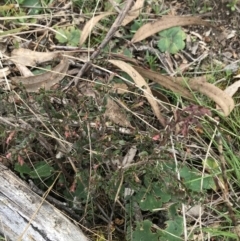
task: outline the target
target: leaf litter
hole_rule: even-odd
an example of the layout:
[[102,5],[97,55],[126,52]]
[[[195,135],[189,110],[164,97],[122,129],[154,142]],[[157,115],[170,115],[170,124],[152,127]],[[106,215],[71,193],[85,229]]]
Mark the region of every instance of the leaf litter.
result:
[[204,20],[199,17],[173,16],[167,16],[163,15],[160,19],[153,22],[148,23],[139,28],[132,38],[131,42],[134,43],[141,41],[163,30],[173,27],[179,26],[196,25],[212,26],[210,23]]
[[67,58],[63,58],[58,65],[51,70],[39,75],[32,76],[28,77],[13,77],[11,78],[12,82],[13,85],[17,85],[21,83],[23,84],[28,92],[37,92],[42,88],[46,90],[50,90],[50,88],[61,81],[65,76],[67,72],[69,65],[68,60]]

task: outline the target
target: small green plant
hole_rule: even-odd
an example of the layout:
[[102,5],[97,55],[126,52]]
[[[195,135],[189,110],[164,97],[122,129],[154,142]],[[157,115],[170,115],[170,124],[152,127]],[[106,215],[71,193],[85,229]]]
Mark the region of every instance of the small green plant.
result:
[[210,4],[207,2],[205,3],[204,1],[202,8],[201,6],[201,11],[200,9],[199,13],[206,13],[212,10],[212,7],[208,5]]
[[42,161],[40,162],[39,162],[34,165],[34,169],[30,168],[26,163],[21,164],[17,163],[15,165],[15,171],[19,172],[22,177],[24,178],[24,175],[28,175],[30,178],[35,179],[43,178],[48,177],[53,173],[54,169],[47,163],[43,161]]
[[230,11],[235,11],[236,9],[236,7],[238,0],[233,0],[229,2],[226,6],[232,10]]
[[64,44],[66,44],[70,46],[77,46],[79,44],[80,34],[81,34],[80,30],[74,27],[75,26],[69,26],[71,27],[62,28],[58,28],[57,31],[58,32],[55,36],[59,43]]
[[145,58],[147,62],[150,67],[151,70],[156,70],[157,68],[157,56],[154,56],[148,53],[150,52],[148,51],[147,50]]
[[153,223],[149,220],[145,220],[141,222],[136,222],[136,227],[132,234],[131,240],[133,241],[144,240],[154,240],[159,241],[157,240],[170,241],[180,241],[182,240],[181,236],[183,233],[183,218],[177,214],[176,208],[177,206],[176,205],[172,205],[169,209],[168,216],[169,214],[169,219],[166,223],[166,228],[163,230],[159,228],[158,227],[155,231],[153,228],[154,227]]
[[160,37],[160,39],[158,42],[158,48],[159,48],[161,52],[168,52],[172,54],[174,54],[183,49],[184,49],[185,45],[185,44],[184,40],[186,39],[186,35],[183,30],[179,27],[174,27],[162,31],[159,33]]
[[137,226],[134,232],[133,233],[132,237],[132,241],[147,240],[158,241],[160,237],[161,233],[159,231],[155,233],[153,233],[151,229],[152,225],[152,222],[148,220],[145,220],[142,222],[137,223]]

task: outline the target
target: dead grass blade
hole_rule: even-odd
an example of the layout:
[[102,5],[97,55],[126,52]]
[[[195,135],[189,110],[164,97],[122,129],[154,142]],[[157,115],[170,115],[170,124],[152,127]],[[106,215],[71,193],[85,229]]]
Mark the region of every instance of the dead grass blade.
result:
[[109,62],[116,66],[128,74],[134,81],[139,88],[144,88],[144,94],[150,104],[152,108],[154,113],[157,117],[162,126],[166,126],[165,120],[160,111],[160,109],[158,103],[153,97],[151,90],[146,82],[142,76],[130,65],[129,64],[119,60],[109,60]]
[[138,66],[133,66],[133,68],[137,70],[142,76],[151,80],[159,84],[165,88],[171,90],[171,91],[180,95],[183,97],[192,101],[194,101],[194,96],[185,88],[177,83],[175,83],[172,77],[167,77],[169,76],[162,75],[157,72],[152,71]]
[[133,43],[135,43],[147,38],[148,37],[163,30],[173,27],[178,26],[195,25],[199,25],[210,26],[212,25],[208,22],[198,17],[178,16],[162,16],[162,18],[154,22],[148,23],[139,28],[138,30],[133,37],[131,41]]
[[132,21],[137,18],[140,14],[142,10],[144,4],[144,0],[137,0],[134,5],[126,16],[122,23],[122,26],[125,26]]
[[59,64],[52,70],[39,75],[27,77],[15,77],[11,78],[13,84],[18,84],[22,83],[25,87],[28,92],[38,92],[40,88],[44,88],[46,90],[50,90],[51,87],[56,84],[63,79],[68,69],[69,65],[67,58],[63,58]]
[[79,46],[81,47],[84,43],[91,32],[94,26],[103,18],[110,15],[112,15],[115,13],[104,13],[102,14],[101,14],[90,19],[85,25],[83,29],[80,37]]

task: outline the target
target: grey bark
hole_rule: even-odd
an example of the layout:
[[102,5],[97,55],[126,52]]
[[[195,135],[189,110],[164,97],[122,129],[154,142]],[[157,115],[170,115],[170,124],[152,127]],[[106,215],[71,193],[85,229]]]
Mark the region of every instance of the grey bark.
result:
[[73,223],[68,219],[57,209],[46,201],[41,202],[43,199],[32,191],[29,186],[12,172],[0,163],[0,233],[9,241],[89,241],[87,237],[83,233],[80,228]]

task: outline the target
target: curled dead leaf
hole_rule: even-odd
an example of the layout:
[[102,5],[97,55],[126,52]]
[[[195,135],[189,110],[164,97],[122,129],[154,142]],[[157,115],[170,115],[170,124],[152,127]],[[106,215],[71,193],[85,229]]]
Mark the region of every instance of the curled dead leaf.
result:
[[13,84],[17,85],[18,84],[22,83],[25,87],[28,92],[38,92],[40,88],[45,88],[43,89],[48,90],[54,85],[63,79],[68,69],[69,65],[67,58],[63,58],[57,66],[51,70],[39,75],[32,76],[28,77],[15,77],[11,78]]
[[161,113],[158,102],[157,101],[153,96],[151,90],[143,77],[130,65],[129,64],[119,60],[109,60],[109,62],[113,64],[128,74],[134,81],[139,88],[144,88],[144,94],[150,104],[152,108],[154,113],[157,117],[162,126],[165,126],[166,125],[165,120]]
[[179,94],[183,97],[190,100],[194,101],[194,96],[185,88],[177,83],[175,83],[173,78],[168,76],[163,75],[157,72],[152,71],[148,69],[145,69],[141,67],[137,66],[133,66],[142,76],[151,80],[159,84],[165,88],[170,90],[174,92],[175,93]]
[[151,22],[146,24],[139,28],[133,37],[131,41],[133,43],[135,43],[147,38],[148,37],[161,31],[169,28],[177,26],[196,25],[201,25],[210,26],[212,25],[208,22],[198,17],[180,16],[162,16],[162,18],[154,22]]
[[50,61],[56,57],[59,53],[60,52],[39,52],[30,50],[28,49],[20,48],[18,49],[14,49],[11,54],[11,60],[15,63],[17,63],[26,66],[36,66],[37,64],[45,62]]

